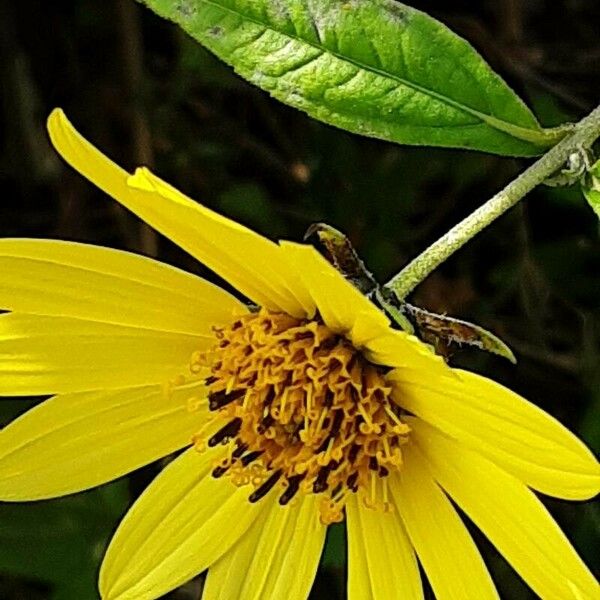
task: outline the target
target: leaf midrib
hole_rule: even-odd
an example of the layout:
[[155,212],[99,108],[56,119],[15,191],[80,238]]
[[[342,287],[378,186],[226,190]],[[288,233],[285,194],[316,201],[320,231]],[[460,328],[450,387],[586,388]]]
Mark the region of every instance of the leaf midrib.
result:
[[551,145],[564,135],[555,130],[533,129],[523,127],[507,122],[492,115],[488,115],[452,99],[440,93],[395,75],[341,54],[325,46],[290,33],[278,30],[271,24],[250,16],[214,0],[200,0],[202,4],[209,5],[278,34],[300,43],[305,44],[323,53],[327,53],[337,59],[350,64],[359,69],[396,82],[402,85],[429,96],[445,104],[474,117],[493,128],[521,140],[545,146]]

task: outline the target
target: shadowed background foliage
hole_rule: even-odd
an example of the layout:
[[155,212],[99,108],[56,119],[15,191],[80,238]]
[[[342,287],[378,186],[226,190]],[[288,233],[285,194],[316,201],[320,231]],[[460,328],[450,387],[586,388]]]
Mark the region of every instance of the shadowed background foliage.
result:
[[[49,146],[43,122],[53,106],[62,106],[79,129],[127,169],[144,163],[191,196],[273,238],[299,239],[310,223],[323,220],[346,232],[381,282],[520,172],[529,162],[461,151],[406,148],[350,135],[313,121],[247,84],[178,30],[131,0],[59,0],[55,2],[0,0],[0,235],[81,240],[145,253],[215,279],[169,242],[153,233],[65,166]],[[513,347],[519,361],[516,367],[498,358],[462,349],[451,361],[494,377],[556,416],[596,450],[600,448],[600,243],[597,219],[576,190],[541,188],[462,250],[418,288],[412,301],[432,310],[475,321],[498,334]],[[466,1],[416,0],[411,4],[434,15],[470,41],[530,104],[546,127],[581,117],[598,103],[600,74],[600,5],[594,0],[487,0],[474,4]],[[152,465],[117,483],[66,499],[25,505],[0,505],[0,599],[96,599],[95,576],[106,543],[121,515],[161,466]],[[547,504],[589,566],[600,553],[600,509],[592,502],[579,504],[548,500]],[[312,599],[344,597],[344,530],[332,528]],[[473,530],[504,599],[515,600],[534,598],[491,546]],[[0,424],[4,424],[37,401],[4,399],[0,404]],[[177,599],[198,598],[202,577],[168,596]]]

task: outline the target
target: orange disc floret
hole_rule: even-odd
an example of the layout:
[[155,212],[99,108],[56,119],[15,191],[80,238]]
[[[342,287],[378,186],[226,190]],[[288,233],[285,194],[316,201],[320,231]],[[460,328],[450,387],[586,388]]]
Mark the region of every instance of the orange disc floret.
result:
[[369,362],[347,339],[331,330],[318,320],[297,319],[287,315],[261,310],[236,319],[229,327],[215,330],[217,343],[209,353],[197,353],[192,359],[192,372],[210,366],[211,374],[206,381],[209,392],[209,407],[222,421],[222,427],[207,440],[207,446],[227,445],[226,455],[214,468],[213,477],[229,476],[236,485],[253,485],[250,502],[256,502],[277,485],[281,486],[279,501],[282,505],[289,503],[297,493],[323,494],[321,517],[325,524],[342,520],[346,494],[358,493],[367,507],[389,510],[386,476],[402,464],[402,446],[407,440],[409,428],[402,420],[400,409],[391,397],[391,387],[386,380],[386,370]]

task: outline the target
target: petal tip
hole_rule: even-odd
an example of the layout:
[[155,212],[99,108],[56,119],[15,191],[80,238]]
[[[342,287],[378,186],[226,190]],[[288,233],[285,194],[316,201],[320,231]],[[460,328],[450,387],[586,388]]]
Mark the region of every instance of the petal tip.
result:
[[66,120],[66,116],[62,108],[56,106],[50,113],[48,117],[47,122],[49,128],[55,124],[61,123],[59,122]]
[[51,141],[54,147],[60,152],[60,140],[59,136],[64,135],[64,130],[73,128],[70,122],[66,116],[62,108],[57,107],[52,110],[47,119],[46,126]]
[[152,180],[151,174],[147,167],[137,167],[133,175],[128,176],[127,181],[128,187],[143,191],[155,192],[156,188]]

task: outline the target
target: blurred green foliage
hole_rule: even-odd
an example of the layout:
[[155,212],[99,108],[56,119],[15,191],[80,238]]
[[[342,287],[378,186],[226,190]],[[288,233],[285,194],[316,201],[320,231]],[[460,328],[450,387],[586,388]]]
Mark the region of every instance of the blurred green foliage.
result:
[[590,172],[586,176],[582,182],[582,190],[591,207],[600,219],[600,159],[591,166]]
[[[299,240],[310,223],[322,220],[345,232],[381,282],[514,177],[528,162],[460,151],[405,148],[348,134],[313,121],[246,83],[176,28],[129,0],[61,0],[54,2],[0,0],[0,184],[0,236],[50,237],[87,241],[146,253],[215,279],[170,243],[154,235],[61,163],[47,142],[43,122],[53,106],[62,106],[79,129],[127,169],[143,162],[191,196],[271,237]],[[600,449],[600,286],[598,282],[600,247],[598,223],[577,187],[565,189],[541,188],[458,253],[419,287],[411,301],[432,310],[476,322],[500,335],[515,351],[519,365],[473,351],[457,352],[451,362],[493,376],[557,417],[595,449]],[[598,102],[600,5],[594,0],[484,0],[480,2],[423,0],[411,4],[428,12],[468,39],[529,103],[546,127],[582,116]],[[0,505],[0,599],[51,598],[87,600],[97,597],[93,583],[105,542],[124,510],[159,469],[153,464],[113,486],[67,499],[18,506]],[[546,503],[588,564],[593,567],[600,552],[600,516],[597,504],[550,501]],[[313,598],[343,598],[345,549],[343,525],[331,530],[323,562],[313,593]],[[523,600],[533,597],[487,541],[473,531],[504,599]],[[28,406],[24,400],[0,402],[0,421],[4,423]],[[199,582],[171,594],[170,598],[197,598]]]
[[[121,515],[126,505],[128,496],[125,482],[119,482],[71,497],[30,504],[4,504],[0,506],[0,571],[11,576],[39,582],[40,597],[47,597],[41,592],[44,587],[49,588],[48,595],[53,600],[71,600],[77,598],[94,598],[98,566],[110,537],[114,523]],[[7,597],[11,584],[10,580],[0,587],[5,590],[3,597]]]

